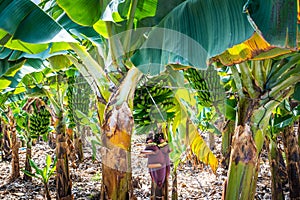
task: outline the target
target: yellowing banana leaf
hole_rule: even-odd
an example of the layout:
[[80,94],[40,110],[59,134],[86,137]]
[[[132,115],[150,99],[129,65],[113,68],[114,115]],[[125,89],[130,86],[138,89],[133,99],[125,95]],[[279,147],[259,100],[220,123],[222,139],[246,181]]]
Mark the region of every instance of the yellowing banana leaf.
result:
[[298,0],[297,7],[298,16],[297,19],[297,23],[300,24],[300,4]]
[[207,145],[206,143],[199,133],[196,128],[193,124],[190,124],[189,127],[190,140],[191,142],[190,144],[191,150],[197,157],[199,160],[206,164],[210,165],[210,166],[215,174],[218,166],[218,160]]
[[211,61],[219,61],[224,65],[228,66],[239,63],[243,62],[250,59],[253,60],[261,60],[273,58],[280,55],[287,54],[292,52],[292,50],[288,49],[280,48],[272,46],[264,39],[258,34],[254,33],[251,38],[240,44],[238,44],[228,49],[220,55],[217,56],[211,59]]
[[256,33],[251,37],[251,38],[240,44],[238,44],[228,49],[220,55],[216,56],[217,57],[212,58],[212,61],[219,60],[222,64],[227,66],[239,63],[254,57],[263,51],[266,51],[272,48],[270,44],[268,43]]
[[47,44],[39,44],[39,45],[27,43],[28,42],[23,42],[19,40],[14,40],[10,39],[5,45],[6,48],[8,48],[21,51],[32,54],[37,54],[44,51],[48,49],[49,45]]

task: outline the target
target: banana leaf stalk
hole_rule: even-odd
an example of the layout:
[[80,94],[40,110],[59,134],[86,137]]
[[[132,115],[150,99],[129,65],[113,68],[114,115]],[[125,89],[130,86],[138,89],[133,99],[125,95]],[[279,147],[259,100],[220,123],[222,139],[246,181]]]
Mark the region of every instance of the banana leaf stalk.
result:
[[234,127],[235,123],[233,120],[228,120],[225,125],[222,131],[222,154],[224,158],[222,162],[222,164],[226,167],[228,167],[229,163],[229,159],[231,150],[231,147],[232,143],[231,143],[234,131]]

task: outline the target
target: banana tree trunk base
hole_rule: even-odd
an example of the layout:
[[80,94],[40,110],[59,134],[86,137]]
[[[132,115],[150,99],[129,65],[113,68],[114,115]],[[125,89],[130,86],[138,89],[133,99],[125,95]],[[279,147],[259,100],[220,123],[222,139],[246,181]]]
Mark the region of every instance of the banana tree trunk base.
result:
[[57,144],[57,158],[58,156],[56,167],[56,171],[57,175],[56,179],[57,183],[56,182],[57,195],[57,199],[63,200],[64,199],[73,199],[73,195],[71,193],[72,184],[69,173],[68,159],[67,156],[67,146],[66,142],[62,142]]
[[119,171],[103,165],[102,168],[102,173],[106,175],[103,180],[101,195],[101,199],[104,200],[108,199],[125,200],[130,200],[132,197],[130,186],[126,182],[131,179],[132,174],[131,173]]
[[227,181],[223,196],[224,196],[226,200],[238,199],[245,200],[250,200],[254,199],[256,188],[257,177],[259,169],[259,165],[256,147],[254,141],[252,137],[252,133],[249,126],[245,125],[246,126],[239,126],[236,128],[231,155]]
[[131,169],[128,160],[130,157],[130,153],[121,148],[117,147],[114,147],[110,149],[103,147],[101,148],[102,162],[102,178],[101,199],[104,200],[109,199],[124,200],[128,200],[133,198],[133,193],[131,181],[132,177]]
[[72,190],[72,182],[70,178],[68,154],[68,146],[67,141],[66,143],[67,137],[65,131],[65,125],[63,121],[62,117],[57,120],[59,120],[57,124],[56,131],[57,136],[56,141],[56,154],[57,158],[56,169],[56,188],[57,196],[56,198],[60,200],[71,200],[73,199]]
[[132,199],[134,198],[133,194],[132,183],[131,156],[131,136],[134,123],[132,114],[130,109],[127,103],[123,101],[122,105],[115,106],[109,111],[105,115],[105,121],[102,127],[103,131],[102,138],[102,142],[103,146],[100,148],[102,159],[102,189],[101,199],[123,200]]
[[[30,160],[32,156],[31,149],[31,141],[28,141],[27,144],[26,153],[25,168],[26,171],[32,172],[32,171],[29,161]],[[23,179],[27,181],[31,181],[32,179],[32,177],[27,175],[28,174],[24,174],[24,175]]]
[[75,138],[74,141],[75,145],[75,149],[77,157],[79,162],[83,162],[84,158],[83,150],[83,146],[81,138]]

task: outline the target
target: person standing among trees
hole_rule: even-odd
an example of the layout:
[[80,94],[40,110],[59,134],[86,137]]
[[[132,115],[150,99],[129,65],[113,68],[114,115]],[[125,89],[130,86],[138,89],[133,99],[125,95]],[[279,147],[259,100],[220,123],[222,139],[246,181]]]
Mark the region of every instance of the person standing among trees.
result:
[[167,142],[164,138],[164,134],[162,133],[156,133],[153,139],[153,133],[151,133],[147,136],[146,141],[146,147],[142,153],[146,154],[148,158],[148,166],[150,175],[152,180],[151,191],[151,199],[166,199],[167,197],[167,190],[168,188],[167,179],[170,173],[170,161],[169,154],[170,150]]

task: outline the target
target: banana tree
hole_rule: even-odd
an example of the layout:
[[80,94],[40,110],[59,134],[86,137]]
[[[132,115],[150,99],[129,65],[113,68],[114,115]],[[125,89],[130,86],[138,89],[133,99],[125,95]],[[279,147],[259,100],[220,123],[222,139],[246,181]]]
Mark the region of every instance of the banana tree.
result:
[[[57,140],[58,146],[57,150],[58,164],[58,169],[57,194],[58,198],[72,198],[71,189],[71,183],[69,175],[67,157],[67,151],[65,139],[65,127],[61,112],[63,109],[63,98],[58,89],[57,76],[59,72],[55,72],[54,69],[46,68],[46,62],[39,59],[36,60],[28,58],[23,58],[18,55],[13,58],[17,60],[13,63],[21,63],[17,65],[5,65],[9,67],[2,77],[2,81],[7,80],[7,87],[2,89],[2,93],[11,96],[20,96],[21,94],[32,95],[39,95],[48,96],[52,103],[52,105],[56,112],[52,112],[57,119],[56,123]],[[46,125],[46,130],[44,126],[38,124],[45,121],[38,120],[37,117],[31,117],[29,131],[32,133],[39,134],[48,130],[48,125]],[[37,109],[39,116],[49,112],[43,107],[47,105],[39,105]],[[17,52],[9,50],[5,56],[9,57],[8,61]],[[42,87],[41,85],[45,84],[46,75],[48,75],[47,80],[49,86]],[[33,124],[35,121],[35,128],[33,128]],[[7,63],[7,60],[3,61]],[[16,73],[12,73],[13,70]],[[19,144],[16,141],[15,144]],[[38,90],[34,89],[38,88]]]
[[263,144],[269,119],[274,109],[285,99],[292,95],[294,90],[294,86],[299,78],[299,54],[293,54],[288,57],[271,60],[245,62],[231,67],[232,76],[233,76],[238,95],[237,125],[235,130],[231,153],[227,184],[224,193],[226,199],[238,198],[253,199],[254,197],[259,166],[258,160]]
[[[64,99],[63,97],[66,89],[66,85],[61,83],[63,83],[62,78],[62,73],[57,72],[56,76],[53,76],[54,80],[49,88],[44,88],[44,92],[50,100],[53,111],[52,114],[55,119],[54,125],[55,123],[56,143],[56,154],[57,158],[56,171],[56,179],[57,199],[73,199],[72,190],[72,184],[69,171],[69,166],[68,161],[69,161],[67,141],[66,122],[65,110],[63,105],[64,103]],[[64,73],[66,72],[61,72]]]
[[[50,113],[47,109],[46,106],[46,102],[39,98],[29,98],[25,101],[27,102],[22,106],[22,110],[19,114],[17,120],[17,125],[26,133],[24,133],[26,144],[26,153],[25,166],[25,170],[31,172],[31,167],[30,162],[29,162],[32,156],[32,140],[35,139],[39,138],[41,136],[45,138],[50,130],[49,128],[50,124]],[[25,181],[26,180],[31,180],[31,177],[26,174],[24,176]]]
[[[83,50],[73,43],[66,45],[63,49],[72,47],[82,60],[84,65],[73,58],[70,58],[80,69],[93,77],[91,83],[95,82],[99,98],[108,102],[110,94],[105,91],[108,82],[104,73],[103,64],[108,63],[105,70],[127,72],[127,68],[135,69],[127,59],[131,57],[132,63],[145,73],[157,74],[165,69],[165,65],[172,63],[179,63],[184,65],[205,68],[206,60],[218,55],[234,45],[246,41],[237,47],[238,51],[230,49],[220,59],[229,58],[232,54],[239,55],[232,62],[239,62],[253,57],[263,51],[274,49],[267,57],[289,52],[277,49],[265,41],[265,39],[272,44],[283,46],[287,40],[287,47],[297,47],[296,39],[293,35],[296,30],[296,2],[279,1],[279,3],[274,1],[267,2],[257,1],[251,1],[244,7],[245,1],[223,1],[213,2],[188,0],[183,2],[177,1],[171,3],[164,1],[146,1],[142,3],[135,1],[127,1],[120,3],[107,1],[100,3],[96,1],[83,1],[79,4],[74,1],[58,1],[59,6],[63,8],[73,21],[82,25],[90,25],[104,37],[97,38],[97,42],[104,41],[96,44],[101,47],[109,47],[109,51],[100,51],[101,56],[109,59],[99,59],[100,66]],[[35,21],[30,21],[35,15],[31,15],[25,20],[21,21],[23,13],[17,18],[12,13],[16,13],[21,8],[31,13],[40,15],[48,22],[49,18],[42,15],[40,11],[27,1],[23,4],[16,0],[14,1],[4,1],[1,17],[5,18],[0,25],[1,29],[1,42],[7,46],[20,49],[27,47],[32,43],[45,43],[41,45],[32,45],[32,49],[37,53],[48,48],[54,52],[63,48],[64,43],[53,43],[52,47],[48,43],[58,41],[60,34],[66,34],[66,41],[74,42],[61,26],[50,19],[51,25],[55,31],[37,31],[29,28],[30,32],[22,32],[29,22],[36,22],[36,27],[46,30],[49,24],[42,24]],[[126,32],[121,37],[125,38],[121,41],[112,35],[125,30],[130,30],[134,27],[140,27],[153,26],[159,24],[159,28],[142,30],[137,36],[147,36],[142,38],[134,37],[136,32],[132,31]],[[285,22],[284,17],[290,17],[292,23],[282,24],[278,27],[275,19]],[[242,13],[243,7],[252,19],[252,22],[260,22],[257,24],[250,24],[246,15]],[[113,95],[110,99],[115,101],[108,104],[116,103],[121,105],[118,95]],[[122,93],[119,86],[125,86],[112,79],[112,83],[118,86],[117,92]],[[143,40],[147,41],[139,51],[135,51]],[[79,10],[84,10],[86,15],[78,15]],[[111,118],[102,116],[100,121],[105,121]],[[273,12],[278,14],[277,18],[271,18]],[[264,38],[254,33],[253,27]],[[69,30],[74,34],[78,33],[77,29]],[[280,10],[282,5],[291,7]],[[18,39],[23,44],[16,43],[14,39]],[[85,35],[92,40],[94,35]],[[41,37],[36,37],[36,33],[42,33]],[[216,11],[223,15],[215,15]],[[10,20],[14,23],[4,23]],[[78,34],[80,38],[85,34]],[[100,108],[104,111],[103,104]],[[215,27],[210,24],[217,24]],[[231,32],[227,35],[222,34]],[[109,184],[108,188],[113,187]]]

